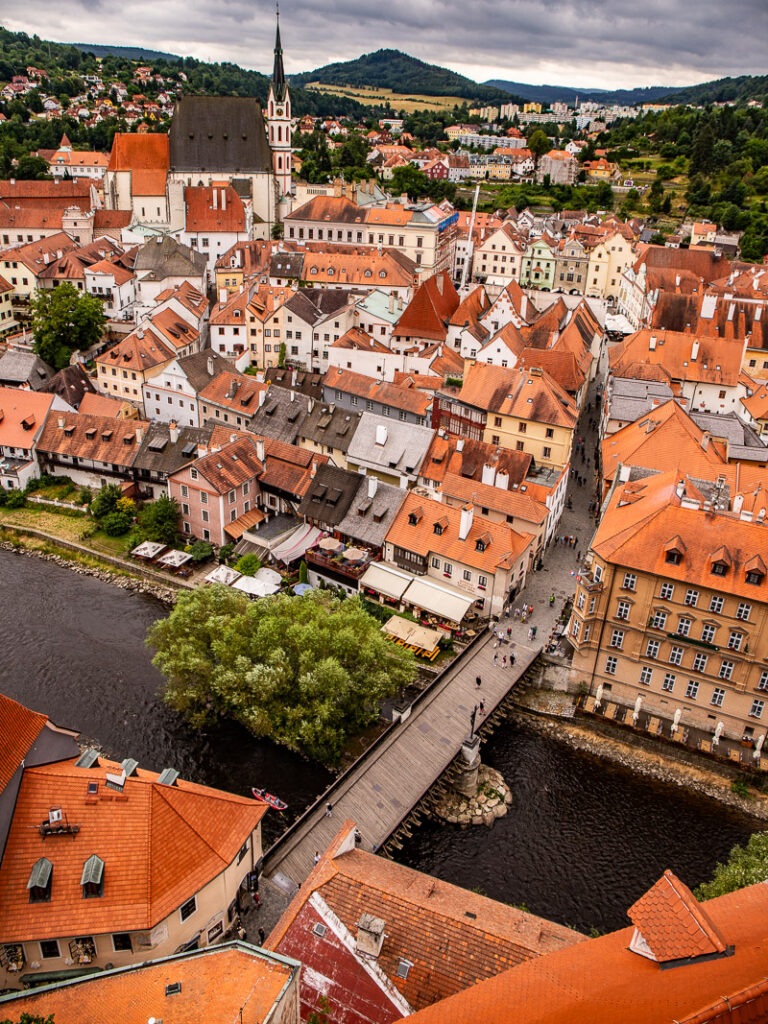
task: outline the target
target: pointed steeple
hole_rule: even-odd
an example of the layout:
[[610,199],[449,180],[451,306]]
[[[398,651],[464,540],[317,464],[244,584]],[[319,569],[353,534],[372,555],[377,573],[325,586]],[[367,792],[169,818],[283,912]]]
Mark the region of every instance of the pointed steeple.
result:
[[272,80],[272,86],[274,91],[275,99],[279,101],[283,100],[285,95],[286,85],[283,64],[283,56],[280,36],[279,17],[279,4],[276,9],[276,18],[277,22],[274,55],[274,62]]

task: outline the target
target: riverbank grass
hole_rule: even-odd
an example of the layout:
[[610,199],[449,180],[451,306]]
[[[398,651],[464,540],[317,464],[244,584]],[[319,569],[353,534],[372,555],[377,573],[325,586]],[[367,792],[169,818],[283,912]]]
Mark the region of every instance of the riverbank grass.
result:
[[72,510],[58,510],[29,503],[24,508],[16,509],[0,508],[0,525],[5,524],[18,527],[42,531],[64,540],[79,544],[92,550],[97,554],[101,553],[117,557],[125,557],[126,537],[109,537],[101,530],[84,533],[88,520],[84,513],[73,512]]

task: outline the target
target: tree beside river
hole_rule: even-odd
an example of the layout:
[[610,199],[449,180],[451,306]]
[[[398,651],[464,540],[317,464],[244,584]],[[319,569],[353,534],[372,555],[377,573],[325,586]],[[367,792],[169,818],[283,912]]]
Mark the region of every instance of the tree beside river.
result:
[[326,764],[338,762],[347,740],[377,719],[381,702],[415,680],[417,669],[413,654],[387,641],[358,598],[341,599],[319,590],[300,597],[284,594],[253,600],[220,584],[182,594],[170,615],[151,626],[147,641],[156,651],[153,661],[166,677],[164,701],[199,727],[229,716],[244,725],[254,736],[267,738]]

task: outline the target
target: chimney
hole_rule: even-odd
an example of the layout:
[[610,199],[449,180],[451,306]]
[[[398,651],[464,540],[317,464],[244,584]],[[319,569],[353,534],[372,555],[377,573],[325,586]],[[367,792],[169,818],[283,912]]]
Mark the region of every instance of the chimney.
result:
[[174,421],[169,422],[169,434],[172,445],[177,443],[179,435],[178,424]]
[[316,474],[317,466],[316,460],[315,462],[314,458],[310,465],[310,468],[311,478],[315,479],[314,478]]
[[291,388],[290,395],[290,400],[292,404],[295,400],[295,391]]
[[298,370],[293,368],[291,379],[291,385],[294,389],[297,383],[298,377]]
[[221,207],[222,211],[225,211],[227,206],[226,193],[226,188],[222,188],[221,193]]
[[394,292],[390,292],[388,306],[390,314],[395,312],[395,296]]
[[207,372],[210,377],[214,376],[215,370],[215,366],[213,357],[210,354],[207,359]]
[[374,477],[368,477],[368,484],[367,493],[369,499],[373,499],[377,491],[378,483],[378,479]]
[[496,475],[495,487],[502,489],[509,489],[509,476],[507,473],[499,471]]
[[741,514],[744,498],[743,494],[736,494],[733,500],[733,512],[736,514]]
[[139,427],[136,427],[135,434],[138,447],[141,445],[143,438],[143,428]]
[[263,463],[265,462],[265,444],[263,439],[260,438],[255,441],[256,452],[258,460]]
[[386,445],[388,433],[386,424],[377,424],[376,428],[375,439],[375,444],[382,446]]
[[464,438],[459,438],[456,443],[456,451],[460,453],[464,451]]
[[678,483],[676,487],[676,494],[678,498],[682,498],[685,492],[685,482],[682,478]]
[[202,444],[198,444],[197,454],[199,458],[205,457],[208,453],[208,449],[206,445]]
[[459,538],[462,542],[466,540],[472,527],[474,514],[473,506],[470,504],[462,508],[460,519]]
[[219,304],[225,304],[227,297],[227,292],[224,288],[219,291]]
[[214,187],[212,190],[212,195],[213,203],[212,207],[214,211],[218,209],[218,198],[217,189]]
[[495,486],[496,471],[494,466],[488,464],[483,466],[482,473],[482,482],[484,485]]
[[710,435],[708,432],[704,432],[702,436],[700,444],[703,451],[707,451],[710,439]]
[[691,353],[691,361],[696,361],[698,356],[700,344],[697,338],[692,342]]
[[267,391],[266,387],[258,393],[258,407],[261,408],[265,402]]
[[62,414],[58,418],[58,425],[59,429],[63,429],[65,426],[65,418]]
[[363,913],[360,918],[357,926],[356,953],[376,959],[380,953],[385,937],[384,929],[386,922],[367,913]]

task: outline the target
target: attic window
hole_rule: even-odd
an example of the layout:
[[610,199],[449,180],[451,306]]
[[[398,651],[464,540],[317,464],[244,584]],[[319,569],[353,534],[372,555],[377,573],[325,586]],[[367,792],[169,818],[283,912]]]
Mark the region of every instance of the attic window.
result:
[[762,583],[764,575],[760,570],[751,570],[746,573],[746,582],[750,584],[758,585]]
[[182,982],[178,981],[165,986],[165,993],[166,997],[177,994],[180,994],[182,990]]
[[327,926],[319,922],[314,925],[312,930],[315,935],[322,938],[326,935],[327,931]]
[[724,561],[718,561],[713,561],[711,568],[712,574],[720,576],[726,576],[728,567]]
[[438,521],[433,524],[433,532],[438,535],[442,535],[444,527],[442,522]]
[[93,440],[95,437],[97,432],[95,428],[92,427],[87,429],[85,433],[86,439]]
[[107,429],[102,432],[101,437],[102,441],[108,441],[112,438],[113,432],[111,429]]
[[103,896],[103,888],[104,862],[96,854],[92,854],[85,862],[81,878],[81,884],[83,892],[83,898],[98,898]]
[[48,859],[43,857],[38,860],[33,866],[30,875],[27,886],[29,893],[29,903],[49,902],[51,898],[52,864]]
[[486,542],[482,539],[478,539],[475,545],[477,552],[484,552],[486,547]]
[[414,526],[418,525],[421,518],[421,514],[417,512],[411,512],[408,517],[409,525]]
[[396,972],[396,977],[403,979],[407,979],[410,969],[414,964],[406,959],[400,958]]
[[682,560],[682,554],[678,549],[667,550],[665,557],[665,562],[678,565]]

